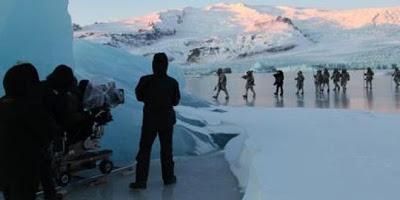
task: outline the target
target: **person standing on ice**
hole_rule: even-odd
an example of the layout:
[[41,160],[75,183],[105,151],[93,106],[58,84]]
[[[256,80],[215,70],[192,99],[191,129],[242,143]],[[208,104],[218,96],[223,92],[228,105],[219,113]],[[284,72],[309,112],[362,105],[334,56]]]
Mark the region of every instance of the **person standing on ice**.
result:
[[[78,112],[71,112],[70,108],[72,104],[75,104],[75,101],[71,101],[74,94],[72,89],[76,87],[77,81],[71,67],[64,65],[59,65],[54,69],[52,73],[47,76],[46,80],[41,83],[43,95],[43,100],[46,110],[52,115],[59,126],[65,132],[66,132],[71,136],[72,124],[79,124],[78,122],[89,120],[89,115],[84,115]],[[41,161],[40,174],[40,178],[44,193],[45,200],[49,200],[62,199],[62,195],[56,192],[55,173],[52,167],[53,159],[53,155],[48,151],[46,156]],[[62,148],[58,141],[63,135],[54,133],[50,138],[55,144],[56,150]],[[68,144],[73,141],[67,140]]]
[[349,80],[350,82],[350,75],[345,68],[344,70],[343,68],[341,75],[341,85],[343,89],[344,94],[347,90],[347,84]]
[[245,73],[247,74],[241,77],[246,80],[245,90],[245,94],[243,96],[246,100],[248,96],[248,91],[250,90],[252,92],[253,96],[254,99],[256,96],[256,94],[254,89],[255,83],[254,74],[253,76],[253,71],[248,71]]
[[[283,71],[279,70],[280,71],[276,71],[278,72],[274,74],[275,81],[274,84],[276,86],[276,90],[274,94],[276,97],[279,93],[280,96],[283,96],[284,90],[283,91],[284,79],[284,75]],[[280,94],[279,92],[280,90]]]
[[153,75],[142,76],[135,90],[137,100],[144,103],[143,114],[142,130],[139,149],[136,159],[137,163],[136,168],[136,181],[130,184],[130,189],[146,189],[150,163],[151,151],[154,140],[158,135],[161,147],[160,149],[162,170],[162,178],[164,182],[164,185],[170,185],[176,183],[177,179],[174,173],[173,148],[173,131],[176,120],[176,115],[173,107],[178,105],[180,101],[180,92],[178,82],[173,78],[167,75],[168,63],[168,56],[164,53],[156,53],[154,57],[152,66],[153,70]]
[[218,81],[217,85],[215,86],[214,91],[216,90],[217,92],[215,96],[213,96],[214,99],[218,99],[220,92],[223,91],[226,95],[226,100],[230,99],[229,98],[229,95],[227,89],[227,78],[225,74],[221,68],[220,67],[217,71]]
[[3,81],[5,96],[0,99],[0,160],[2,160],[0,167],[0,187],[6,200],[32,200],[36,199],[36,193],[38,189],[40,175],[40,161],[45,155],[46,148],[51,144],[50,135],[61,132],[55,121],[38,100],[41,94],[37,88],[39,85],[39,77],[34,65],[27,63],[23,63],[15,66],[8,70]]
[[364,78],[366,82],[366,88],[371,90],[372,88],[372,81],[374,77],[374,73],[370,67],[369,68],[368,66],[367,71],[368,72],[364,73]]
[[336,92],[340,91],[340,87],[339,83],[341,78],[341,74],[338,69],[334,69],[331,79],[332,79],[335,87],[334,86],[334,91]]
[[318,70],[316,74],[314,76],[314,80],[316,91],[317,93],[321,92],[322,88],[323,77],[322,72],[321,70]]
[[327,88],[327,93],[331,92],[330,91],[330,74],[328,69],[326,68],[325,67],[322,77],[322,93],[324,90],[326,86]]
[[400,85],[400,71],[397,66],[394,66],[394,70],[395,70],[393,74],[392,75],[394,83],[395,81],[396,87],[397,89]]
[[297,85],[297,93],[295,94],[299,95],[301,90],[301,95],[305,94],[304,93],[304,82],[305,78],[302,72],[303,71],[299,71],[296,78],[295,79],[297,82],[296,87]]

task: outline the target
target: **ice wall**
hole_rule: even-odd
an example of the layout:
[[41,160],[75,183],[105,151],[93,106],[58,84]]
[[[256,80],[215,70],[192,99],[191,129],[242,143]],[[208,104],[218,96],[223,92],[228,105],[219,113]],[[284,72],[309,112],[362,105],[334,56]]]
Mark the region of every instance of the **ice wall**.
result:
[[[142,103],[137,102],[134,96],[134,89],[138,82],[141,76],[152,73],[151,60],[140,56],[134,56],[124,51],[99,44],[94,44],[86,41],[76,40],[74,44],[75,72],[79,79],[88,79],[95,82],[102,83],[109,81],[115,81],[118,87],[124,89],[126,94],[126,103],[113,111],[114,121],[106,127],[106,134],[102,141],[105,148],[109,148],[114,150],[113,160],[119,165],[129,164],[133,161],[139,142],[141,122],[142,120]],[[175,139],[176,147],[175,152],[185,152],[189,151],[185,146],[190,138],[177,128],[175,132]],[[181,89],[184,89],[184,77],[182,71],[171,65],[168,73],[179,81]],[[156,145],[153,151],[153,156],[157,158],[158,152],[158,146]]]
[[0,0],[0,75],[3,75],[6,70],[12,65],[19,61],[29,61],[36,65],[41,75],[47,74],[53,69],[55,65],[62,64],[73,65],[72,42],[73,38],[71,24],[71,19],[67,9],[68,7],[68,0]]

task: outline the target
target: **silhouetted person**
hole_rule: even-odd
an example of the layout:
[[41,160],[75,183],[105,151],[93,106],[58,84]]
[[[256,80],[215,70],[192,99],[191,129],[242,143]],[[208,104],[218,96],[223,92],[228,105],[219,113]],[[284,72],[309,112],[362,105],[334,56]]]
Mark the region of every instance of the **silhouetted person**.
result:
[[0,184],[6,200],[30,200],[35,198],[39,182],[40,160],[42,160],[50,143],[50,135],[59,131],[55,122],[37,98],[41,95],[36,93],[39,82],[39,77],[37,72],[33,65],[29,64],[19,64],[8,70],[3,81],[5,96],[0,99],[0,159],[2,162],[0,166]]
[[[47,110],[53,117],[63,132],[67,132],[69,137],[71,132],[74,127],[70,124],[74,124],[76,120],[73,120],[81,116],[74,115],[71,110],[71,103],[73,104],[77,103],[72,96],[73,95],[72,90],[77,87],[77,81],[71,68],[65,65],[58,65],[53,71],[41,84],[43,92],[43,101]],[[43,188],[45,200],[61,199],[61,195],[57,193],[55,179],[56,175],[52,167],[53,157],[50,150],[47,156],[41,161],[40,176],[40,180]],[[62,147],[62,134],[53,134],[50,139],[54,142],[56,150],[60,151]],[[68,144],[71,140],[67,139]]]
[[178,82],[173,78],[167,75],[168,63],[167,55],[163,53],[158,53],[154,55],[153,64],[153,75],[142,76],[135,90],[137,99],[139,101],[144,102],[142,131],[141,135],[139,151],[136,158],[137,163],[136,168],[136,182],[130,184],[130,188],[135,189],[145,189],[147,186],[152,145],[158,134],[161,146],[160,150],[162,169],[162,177],[165,185],[175,184],[176,178],[174,172],[173,149],[173,128],[176,122],[176,115],[173,107],[178,105],[180,100],[180,92]]
[[322,89],[323,79],[323,75],[321,70],[318,70],[316,74],[314,76],[314,80],[316,91],[316,92],[320,92],[324,90]]
[[229,95],[227,89],[227,78],[225,74],[221,68],[220,67],[217,71],[218,78],[218,82],[214,90],[217,90],[217,92],[215,96],[213,96],[214,99],[218,99],[220,92],[222,91],[224,92],[226,96],[226,100],[230,99],[229,98]]
[[304,93],[304,82],[305,78],[302,72],[303,71],[299,71],[296,78],[295,79],[297,82],[296,87],[297,85],[297,90],[296,94],[299,95],[299,94],[303,95]]
[[324,91],[325,87],[327,87],[327,91],[329,94],[330,90],[330,74],[328,69],[326,68],[325,67],[322,77],[322,92]]
[[338,69],[334,69],[331,79],[332,79],[335,87],[334,86],[334,90],[335,92],[340,91],[340,85],[339,83],[341,79],[341,74]]
[[254,74],[253,76],[253,71],[248,71],[245,73],[247,74],[241,77],[246,80],[245,89],[245,94],[243,96],[246,100],[248,96],[248,91],[250,90],[252,92],[253,96],[254,99],[256,96],[255,90],[254,89],[255,83]]
[[279,70],[278,72],[274,74],[275,80],[274,84],[276,87],[276,92],[273,94],[277,96],[279,93],[280,90],[280,96],[283,96],[284,91],[283,90],[284,79],[284,75],[283,71],[281,71]]
[[350,75],[347,71],[346,69],[343,69],[341,73],[341,85],[343,89],[344,94],[347,90],[347,84],[349,80],[350,82]]
[[366,88],[368,89],[372,89],[372,81],[374,77],[374,73],[370,67],[369,68],[368,66],[367,71],[368,72],[364,73],[364,78],[366,82]]
[[398,67],[397,66],[393,66],[394,68],[394,73],[392,75],[394,83],[395,81],[396,87],[397,89],[400,85],[400,71]]

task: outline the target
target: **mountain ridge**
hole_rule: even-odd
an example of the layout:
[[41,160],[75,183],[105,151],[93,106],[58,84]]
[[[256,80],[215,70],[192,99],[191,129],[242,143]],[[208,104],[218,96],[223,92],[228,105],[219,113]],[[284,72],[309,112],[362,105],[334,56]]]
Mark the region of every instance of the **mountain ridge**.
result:
[[336,63],[352,65],[358,67],[368,64],[373,67],[381,65],[400,62],[395,56],[399,50],[400,38],[400,7],[374,8],[368,8],[344,10],[332,10],[283,6],[254,6],[241,3],[237,4],[218,3],[202,8],[187,7],[182,9],[173,9],[154,13],[144,16],[106,23],[102,23],[86,26],[75,33],[75,37],[127,50],[131,53],[148,56],[158,51],[164,51],[168,53],[172,62],[188,68],[197,67],[215,67],[223,65],[229,65],[252,66],[256,64],[262,64],[287,66],[302,65],[314,65],[320,63]]

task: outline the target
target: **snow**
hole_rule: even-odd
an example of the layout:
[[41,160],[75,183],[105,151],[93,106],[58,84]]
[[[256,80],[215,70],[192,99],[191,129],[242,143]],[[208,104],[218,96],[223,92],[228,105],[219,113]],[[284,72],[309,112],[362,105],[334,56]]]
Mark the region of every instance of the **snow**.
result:
[[[188,72],[195,70],[208,70],[220,67],[231,67],[235,71],[242,72],[258,63],[270,66],[294,68],[319,64],[345,64],[349,68],[358,68],[367,66],[376,67],[400,62],[398,57],[400,38],[399,32],[400,18],[400,7],[355,9],[349,10],[325,10],[309,8],[299,8],[284,6],[252,6],[241,3],[237,4],[225,4],[221,3],[201,8],[187,8],[164,11],[137,18],[121,21],[90,25],[75,33],[75,37],[82,37],[86,40],[102,44],[107,44],[111,42],[114,47],[124,49],[133,54],[146,56],[151,55],[157,50],[167,51],[173,58],[173,62]],[[160,31],[161,37],[146,39],[136,37],[144,32],[151,33],[155,30]],[[121,40],[113,38],[112,34],[128,34]],[[198,51],[199,55],[193,60],[188,59],[193,56],[193,51]],[[294,46],[286,50],[275,52],[276,48],[284,48]],[[282,17],[291,20],[286,21]]]
[[71,18],[67,11],[67,1],[63,0],[37,0],[33,1],[17,0],[2,0],[0,3],[0,42],[1,46],[0,53],[0,76],[4,73],[5,69],[19,61],[29,61],[40,67],[40,72],[42,75],[47,74],[52,70],[54,66],[61,64],[73,65],[72,45],[73,35],[72,37]]
[[381,199],[398,199],[400,195],[398,188],[400,177],[400,160],[398,156],[400,137],[397,130],[399,116],[360,111],[304,109],[235,108],[225,107],[219,108],[228,112],[222,113],[212,112],[212,108],[205,108],[198,111],[188,107],[182,107],[187,112],[198,113],[204,118],[210,117],[241,126],[244,131],[240,136],[232,140],[226,147],[226,158],[231,165],[232,172],[236,175],[245,194],[244,199],[258,200],[271,199],[287,200],[352,199],[372,200]]

